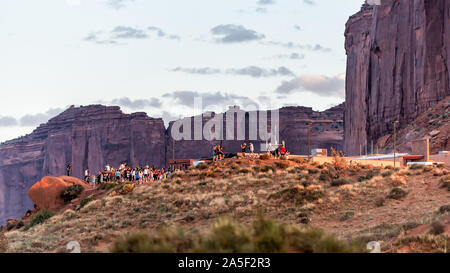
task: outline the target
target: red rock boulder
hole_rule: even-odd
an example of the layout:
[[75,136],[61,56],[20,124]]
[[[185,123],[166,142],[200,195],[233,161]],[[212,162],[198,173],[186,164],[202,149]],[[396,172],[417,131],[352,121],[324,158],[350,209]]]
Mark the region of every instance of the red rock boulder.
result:
[[42,209],[52,210],[56,210],[65,205],[64,200],[60,196],[62,191],[67,187],[72,186],[77,184],[82,186],[85,191],[90,187],[85,182],[79,179],[72,177],[52,177],[48,176],[41,179],[42,180],[33,185],[28,192],[28,195],[35,205]]

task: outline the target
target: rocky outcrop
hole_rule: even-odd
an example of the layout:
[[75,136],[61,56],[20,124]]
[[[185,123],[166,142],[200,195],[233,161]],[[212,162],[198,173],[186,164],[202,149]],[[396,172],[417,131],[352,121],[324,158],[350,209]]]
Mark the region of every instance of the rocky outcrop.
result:
[[72,175],[76,177],[82,177],[84,169],[88,167],[92,171],[102,170],[106,163],[118,166],[122,161],[126,161],[135,166],[149,164],[161,167],[165,165],[165,150],[166,130],[162,119],[155,119],[148,117],[145,113],[125,114],[117,107],[109,107],[98,105],[83,107],[72,107],[48,122],[40,126],[29,135],[12,141],[7,142],[0,146],[0,225],[5,219],[19,217],[28,209],[33,207],[33,203],[27,196],[28,189],[37,181],[46,176],[60,176],[66,174],[66,167],[69,162],[73,165]]
[[401,129],[450,94],[450,73],[448,65],[450,61],[450,2],[446,0],[418,0],[414,1],[394,0],[381,0],[381,5],[375,6],[364,4],[360,12],[350,18],[347,23],[345,35],[346,39],[345,46],[347,54],[346,95],[344,127],[345,149],[347,154],[358,154],[361,146],[370,145],[372,141],[376,142],[381,137],[393,131],[393,121],[399,120]]
[[[404,128],[398,131],[396,138],[396,144],[399,151],[406,152],[412,152],[412,143],[413,141],[429,137],[430,141],[430,153],[433,155],[445,150],[446,151],[450,150],[450,96],[447,97],[429,110],[424,113]],[[378,139],[377,145],[381,152],[393,152],[393,137],[391,133]]]
[[85,190],[89,188],[87,183],[79,179],[72,177],[52,177],[48,176],[43,178],[37,183],[32,186],[27,193],[30,198],[33,202],[39,209],[43,209],[50,210],[54,211],[64,206],[64,201],[61,197],[61,192],[65,189],[70,186],[79,185]]

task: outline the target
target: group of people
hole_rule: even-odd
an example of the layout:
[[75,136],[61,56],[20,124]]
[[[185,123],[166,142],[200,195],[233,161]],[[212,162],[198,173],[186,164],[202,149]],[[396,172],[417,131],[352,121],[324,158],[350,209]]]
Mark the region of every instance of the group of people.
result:
[[248,146],[247,143],[243,143],[241,146],[241,150],[244,157],[246,156],[246,153],[250,153],[250,155],[253,155],[254,153],[254,146],[252,142],[249,142]]
[[213,157],[213,161],[219,161],[224,159],[225,157],[225,155],[223,151],[223,147],[220,145],[215,145],[213,148],[212,153]]
[[[97,174],[92,174],[88,167],[84,172],[84,179],[87,183],[94,184],[102,184],[108,182],[133,182],[137,184],[149,183],[153,181],[161,180],[165,179],[170,176],[173,170],[163,168],[159,169],[153,166],[152,167],[148,166],[135,168],[130,167],[127,163],[123,162],[118,169],[113,167],[109,164],[106,165],[103,171],[99,171]],[[68,164],[67,169],[67,175],[70,176],[72,167],[71,164]]]

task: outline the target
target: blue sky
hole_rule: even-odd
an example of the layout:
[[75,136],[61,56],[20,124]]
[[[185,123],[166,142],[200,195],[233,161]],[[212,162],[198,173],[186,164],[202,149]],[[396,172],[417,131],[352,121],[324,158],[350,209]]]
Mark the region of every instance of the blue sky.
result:
[[170,0],[158,1],[136,0],[2,0],[0,11],[0,88],[2,95],[0,102],[0,142],[31,132],[38,125],[71,105],[86,105],[96,103],[121,106],[125,113],[144,111],[154,117],[163,117],[166,122],[177,117],[194,114],[190,98],[194,96],[202,96],[204,101],[213,102],[225,110],[228,105],[243,104],[250,100],[271,108],[293,105],[309,106],[317,110],[324,110],[343,101],[345,69],[344,31],[347,18],[360,9],[363,0],[190,0]]

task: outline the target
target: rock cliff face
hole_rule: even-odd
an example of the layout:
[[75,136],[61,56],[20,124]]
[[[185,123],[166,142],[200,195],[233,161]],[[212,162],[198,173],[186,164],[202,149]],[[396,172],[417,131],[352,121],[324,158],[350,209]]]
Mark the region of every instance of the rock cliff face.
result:
[[[117,167],[124,160],[132,166],[154,165],[158,167],[166,166],[167,159],[172,159],[173,143],[170,135],[171,126],[167,131],[162,120],[150,118],[144,113],[124,114],[119,107],[109,107],[97,105],[77,108],[72,107],[39,127],[29,135],[0,145],[0,226],[6,219],[20,217],[28,209],[33,208],[33,202],[27,197],[27,192],[31,186],[45,176],[60,176],[66,174],[66,165],[72,163],[72,175],[81,178],[85,169],[89,168],[92,173],[103,169],[107,163]],[[312,128],[312,147],[334,147],[341,150],[343,146],[343,106],[341,105],[323,112],[314,112],[311,108],[299,107],[282,108],[279,112],[279,123],[280,140],[285,140],[290,152],[307,154],[307,136],[306,121],[310,119],[329,121],[314,124]],[[198,158],[211,155],[211,148],[214,142],[204,140],[196,141],[175,141],[175,158]],[[243,141],[231,140],[223,143],[225,152],[239,152]],[[246,135],[248,140],[248,118],[251,113],[244,113],[246,120]],[[255,142],[255,149],[259,152],[260,142]],[[209,119],[205,118],[203,124]],[[270,124],[270,113],[268,119]]]
[[135,166],[147,164],[153,164],[157,166],[165,166],[165,134],[166,130],[162,119],[151,119],[144,113],[137,113],[129,115],[123,114],[119,107],[108,107],[96,105],[79,108],[70,108],[63,113],[37,128],[33,133],[20,139],[10,141],[0,146],[0,225],[7,218],[19,217],[28,209],[32,208],[33,204],[26,194],[29,188],[43,177],[48,175],[57,176],[65,175],[67,163],[72,163],[74,176],[82,177],[85,168],[89,167],[93,171],[101,170],[107,162],[117,167],[121,161],[126,160]]
[[399,120],[401,129],[450,94],[450,73],[448,65],[450,61],[450,2],[446,0],[417,0],[413,1],[397,0],[381,0],[381,5],[375,6],[364,4],[360,12],[351,17],[347,23],[345,32],[346,40],[345,44],[347,55],[346,94],[344,132],[346,154],[359,154],[360,145],[364,146],[391,132],[393,128],[393,121]]

